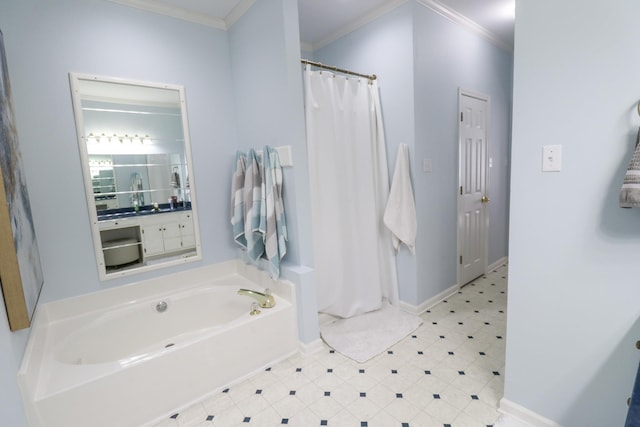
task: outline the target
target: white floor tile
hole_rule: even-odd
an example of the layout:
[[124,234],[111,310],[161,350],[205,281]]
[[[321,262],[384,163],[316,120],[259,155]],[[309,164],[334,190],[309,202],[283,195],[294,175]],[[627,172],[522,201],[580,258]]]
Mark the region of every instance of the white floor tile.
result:
[[154,427],[261,427],[265,426],[310,427],[320,426],[341,427],[442,427],[448,424],[456,427],[491,426],[498,418],[497,406],[503,395],[506,335],[507,271],[506,266],[474,281],[421,315],[425,323],[389,350],[364,363],[358,363],[324,346],[324,350],[308,355],[296,355],[273,366],[245,381],[216,394],[164,421]]

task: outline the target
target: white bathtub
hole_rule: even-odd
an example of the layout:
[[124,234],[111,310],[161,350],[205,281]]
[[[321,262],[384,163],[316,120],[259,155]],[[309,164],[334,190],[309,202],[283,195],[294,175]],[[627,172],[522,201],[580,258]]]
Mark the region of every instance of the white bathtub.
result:
[[[272,281],[267,275],[236,260],[65,300],[41,305],[38,310],[18,377],[29,421],[32,426],[101,426],[118,427],[150,425],[238,380],[296,352],[298,347],[293,285],[285,281]],[[277,304],[255,316],[249,314],[253,299],[236,294],[239,288],[262,290],[268,286],[272,291]],[[168,308],[160,313],[155,306],[164,301]]]

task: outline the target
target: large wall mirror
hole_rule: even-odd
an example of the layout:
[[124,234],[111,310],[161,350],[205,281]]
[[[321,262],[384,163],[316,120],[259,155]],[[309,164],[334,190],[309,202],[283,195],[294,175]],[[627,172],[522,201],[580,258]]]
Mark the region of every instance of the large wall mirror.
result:
[[195,194],[184,91],[182,86],[149,83],[70,73],[70,79],[81,160],[98,269],[102,280],[201,259],[199,231],[197,219]]

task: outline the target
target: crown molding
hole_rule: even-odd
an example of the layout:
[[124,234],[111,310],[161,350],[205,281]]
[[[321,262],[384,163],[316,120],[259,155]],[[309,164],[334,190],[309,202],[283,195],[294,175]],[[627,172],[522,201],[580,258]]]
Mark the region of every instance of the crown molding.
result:
[[437,0],[416,0],[417,3],[428,8],[446,18],[469,29],[498,47],[509,52],[513,52],[513,46],[505,42],[492,32],[488,30],[474,21],[454,10],[449,8]]
[[237,20],[253,6],[256,0],[242,0],[234,7],[224,19],[227,29],[231,27]]
[[[382,16],[388,13],[407,2],[407,0],[392,0],[387,2],[358,19],[332,34],[316,43],[311,44],[312,51],[322,48],[334,42],[344,36],[368,24]],[[310,43],[301,43],[308,46]]]
[[107,0],[111,2],[143,10],[176,18],[195,23],[223,30],[227,30],[227,25],[225,21],[219,18],[212,17],[204,14],[183,9],[160,4],[152,0]]

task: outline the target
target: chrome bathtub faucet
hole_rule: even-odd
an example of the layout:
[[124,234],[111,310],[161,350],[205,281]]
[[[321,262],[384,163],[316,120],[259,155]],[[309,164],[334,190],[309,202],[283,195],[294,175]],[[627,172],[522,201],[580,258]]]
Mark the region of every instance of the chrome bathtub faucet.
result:
[[270,289],[265,289],[265,292],[263,293],[247,289],[241,289],[236,292],[240,295],[248,296],[254,298],[259,304],[261,308],[270,308],[274,307],[276,303],[274,298],[271,294]]

